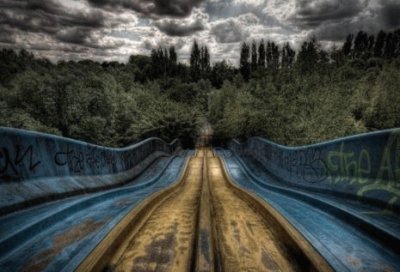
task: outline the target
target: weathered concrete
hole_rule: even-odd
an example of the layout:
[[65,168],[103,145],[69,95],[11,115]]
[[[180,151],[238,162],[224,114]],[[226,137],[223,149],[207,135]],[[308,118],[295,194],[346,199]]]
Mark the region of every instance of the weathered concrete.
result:
[[117,224],[129,213],[148,198],[174,184],[182,173],[186,158],[185,152],[180,152],[179,155],[159,158],[146,169],[142,174],[129,184],[113,189],[91,194],[81,195],[47,203],[26,209],[0,217],[0,271],[74,271],[80,263],[107,234]]
[[292,224],[318,251],[336,271],[398,271],[400,267],[399,243],[400,239],[400,225],[399,214],[365,203],[337,196],[310,190],[311,187],[300,187],[277,178],[266,171],[264,166],[249,157],[235,155],[231,151],[219,149],[218,154],[222,157],[228,174],[236,184],[261,198],[272,206]]
[[200,149],[187,165],[185,173],[177,183],[142,203],[143,204],[124,218],[91,253],[76,271],[246,271],[331,271],[331,267],[326,262],[302,236],[281,216],[273,209],[260,200],[255,198],[232,183],[227,177],[220,161],[210,149]]
[[130,181],[145,169],[157,158],[171,154],[181,146],[178,140],[168,144],[157,138],[150,138],[134,145],[123,148],[109,148],[52,135],[16,129],[0,127],[0,215],[26,207],[53,199],[87,192],[91,192],[114,187]]
[[249,157],[262,164],[264,168],[282,184],[294,185],[300,188],[304,188],[310,191],[326,193],[344,198],[361,200],[369,204],[397,211],[400,211],[400,129],[394,129],[358,135],[318,144],[298,147],[290,147],[279,145],[268,140],[256,137],[248,139],[245,143],[241,144],[236,141],[231,141],[228,148],[240,156]]

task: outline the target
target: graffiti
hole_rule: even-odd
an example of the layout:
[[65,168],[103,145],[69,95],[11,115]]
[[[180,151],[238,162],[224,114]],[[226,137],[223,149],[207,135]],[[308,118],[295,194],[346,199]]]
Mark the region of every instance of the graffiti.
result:
[[96,151],[93,147],[91,150],[88,146],[89,150],[86,154],[86,160],[87,165],[89,165],[92,169],[95,168],[99,169],[101,166],[100,157],[97,153],[96,155]]
[[[12,172],[15,176],[19,174],[19,169],[21,165],[25,165],[24,162],[28,162],[28,167],[29,171],[33,171],[41,162],[40,160],[35,160],[34,157],[33,147],[31,145],[25,148],[21,145],[15,145],[15,152],[11,152],[5,147],[0,148],[0,174],[8,173]],[[16,154],[13,156],[12,154]]]
[[107,166],[115,166],[117,162],[117,158],[112,152],[108,152],[105,150],[100,151],[96,148],[88,146],[86,151],[75,150],[68,145],[66,150],[61,151],[56,153],[54,157],[55,164],[58,166],[68,166],[71,172],[78,173],[86,169],[86,166],[90,168],[93,172],[96,169],[102,169]]
[[84,170],[84,156],[83,152],[79,151],[75,151],[73,148],[72,150],[68,144],[67,147],[65,151],[61,151],[56,153],[54,157],[54,162],[59,166],[63,166],[67,165],[69,168],[71,172],[73,172],[77,173],[83,170]]
[[309,183],[313,183],[320,182],[326,179],[326,169],[325,164],[322,158],[322,151],[318,148],[310,148],[312,149],[297,150],[299,151],[292,152],[282,157],[281,163],[282,167],[287,169],[291,174],[296,176],[304,181]]
[[368,193],[373,192],[380,191],[389,194],[388,203],[389,207],[394,205],[398,201],[400,197],[400,135],[393,133],[390,137],[384,149],[377,176],[374,183],[366,185],[359,189],[357,195],[361,197]]
[[375,140],[369,140],[356,144],[351,141],[348,146],[344,140],[337,145],[325,145],[299,149],[287,149],[256,138],[251,139],[242,145],[236,142],[231,142],[229,147],[233,153],[237,153],[244,157],[252,157],[260,163],[271,173],[278,177],[293,183],[302,183],[306,184],[321,183],[313,186],[324,188],[329,183],[333,190],[350,192],[361,198],[367,198],[378,199],[389,206],[398,205],[400,201],[400,130],[395,130],[386,137]]
[[354,151],[349,151],[345,152],[344,150],[345,144],[342,142],[338,151],[328,151],[326,158],[326,164],[329,175],[330,182],[335,184],[350,180],[350,184],[356,183],[361,185],[366,183],[371,174],[371,161],[369,152],[365,149],[361,150],[357,156]]
[[[382,158],[377,176],[377,181],[382,180],[386,177],[389,181],[389,185],[393,187],[400,185],[400,134],[392,134],[388,141],[388,142],[384,150]],[[392,163],[392,159],[393,161],[395,163]],[[394,150],[394,154],[392,154],[393,152]]]
[[268,169],[273,172],[279,171],[279,169],[285,169],[287,174],[298,181],[304,181],[308,183],[315,183],[324,181],[326,178],[326,170],[325,163],[323,159],[322,152],[319,148],[314,148],[292,151],[287,151],[277,147],[273,147],[267,144],[268,145],[259,146],[255,145],[250,149],[245,150],[246,155],[250,154],[263,164]]
[[[343,183],[353,184],[357,185],[357,196],[362,197],[372,193],[380,193],[381,197],[386,199],[388,204],[392,205],[398,201],[400,197],[400,134],[394,133],[390,135],[380,158],[375,158],[375,164],[368,150],[363,149],[357,154],[353,151],[345,151],[345,146],[343,142],[338,151],[328,151],[326,158],[326,163],[329,176],[330,182],[334,184]],[[377,165],[375,170],[373,165]]]

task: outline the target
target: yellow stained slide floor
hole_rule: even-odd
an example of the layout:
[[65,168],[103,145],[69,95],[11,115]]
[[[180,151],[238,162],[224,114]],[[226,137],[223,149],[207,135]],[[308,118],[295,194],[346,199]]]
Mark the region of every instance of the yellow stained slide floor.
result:
[[[103,269],[110,271],[216,271],[309,271],[318,270],[327,271],[331,269],[322,258],[279,214],[266,204],[234,185],[229,179],[220,160],[210,148],[198,148],[195,156],[190,158],[182,178],[175,186],[140,208],[142,212],[134,213],[129,221],[116,226],[116,231],[111,233],[77,270],[83,271]],[[119,241],[116,245],[112,241]]]

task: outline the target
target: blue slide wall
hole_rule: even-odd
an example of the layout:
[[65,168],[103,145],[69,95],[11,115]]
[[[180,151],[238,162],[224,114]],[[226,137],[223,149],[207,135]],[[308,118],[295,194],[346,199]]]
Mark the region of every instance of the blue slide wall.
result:
[[313,191],[330,193],[349,198],[358,199],[379,206],[399,211],[400,207],[400,129],[394,129],[357,135],[313,145],[297,147],[291,147],[283,146],[262,138],[256,137],[250,138],[242,144],[235,140],[229,142],[229,149],[240,156],[248,156],[260,163],[268,172],[281,182]]
[[171,155],[174,151],[180,148],[180,143],[176,140],[169,144],[157,138],[150,138],[131,146],[123,148],[109,148],[52,135],[16,129],[0,127],[0,214],[8,212],[37,203],[43,202],[51,198],[56,198],[68,195],[93,191],[103,188],[110,188],[128,182],[138,175],[154,161],[161,156]]

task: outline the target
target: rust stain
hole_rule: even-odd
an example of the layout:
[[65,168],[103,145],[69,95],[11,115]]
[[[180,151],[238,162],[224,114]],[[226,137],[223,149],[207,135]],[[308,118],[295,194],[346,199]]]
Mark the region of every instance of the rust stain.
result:
[[262,262],[266,269],[268,269],[270,271],[279,271],[279,267],[278,266],[274,260],[275,259],[271,258],[265,250],[266,249],[262,249],[262,259],[261,257]]
[[359,266],[361,263],[359,259],[353,256],[348,256],[347,261],[351,266],[356,267],[354,266]]
[[207,161],[208,176],[209,180],[215,214],[213,223],[216,227],[216,232],[217,242],[220,246],[222,267],[227,271],[283,271],[301,271],[301,264],[296,262],[286,248],[281,246],[281,236],[273,230],[274,228],[268,220],[250,203],[236,194],[228,185],[224,175],[222,166],[217,158],[209,157]]
[[[129,236],[119,247],[111,258],[109,266],[116,271],[136,271],[140,272],[147,271],[186,271],[190,270],[195,239],[197,214],[198,210],[202,180],[202,167],[203,159],[199,157],[191,158],[186,178],[173,197],[167,198],[163,204],[156,208],[149,218],[138,232]],[[203,152],[199,152],[198,155],[203,155]]]
[[137,257],[133,260],[133,265],[131,271],[143,272],[151,270],[150,267],[154,266],[156,271],[167,271],[168,265],[171,261],[175,255],[176,235],[176,230],[173,232],[169,232],[159,236],[154,239],[146,248],[145,254]]
[[[304,266],[305,257],[299,253],[300,248],[294,240],[288,239],[288,233],[270,211],[247,194],[232,186],[224,174],[224,170],[219,159],[211,152],[205,149],[201,149],[196,152],[197,156],[191,158],[182,181],[171,193],[160,199],[145,217],[140,226],[129,231],[124,239],[107,258],[107,271],[192,271],[194,263],[197,271],[207,271],[219,266],[224,271],[234,272],[238,271],[301,271],[319,268]],[[212,226],[204,228],[204,221],[202,216],[204,209],[199,207],[204,197],[204,187],[207,187],[207,209],[210,209],[212,216],[207,224]],[[219,262],[215,267],[214,264],[215,258]]]
[[72,228],[63,233],[61,233],[55,236],[52,241],[52,247],[48,249],[43,250],[31,257],[22,269],[22,271],[30,272],[33,271],[40,271],[44,270],[55,257],[62,252],[62,250],[76,241],[84,237],[90,233],[96,230],[105,223],[109,219],[105,219],[100,221],[95,221],[92,219],[87,219],[81,223],[72,227]]

